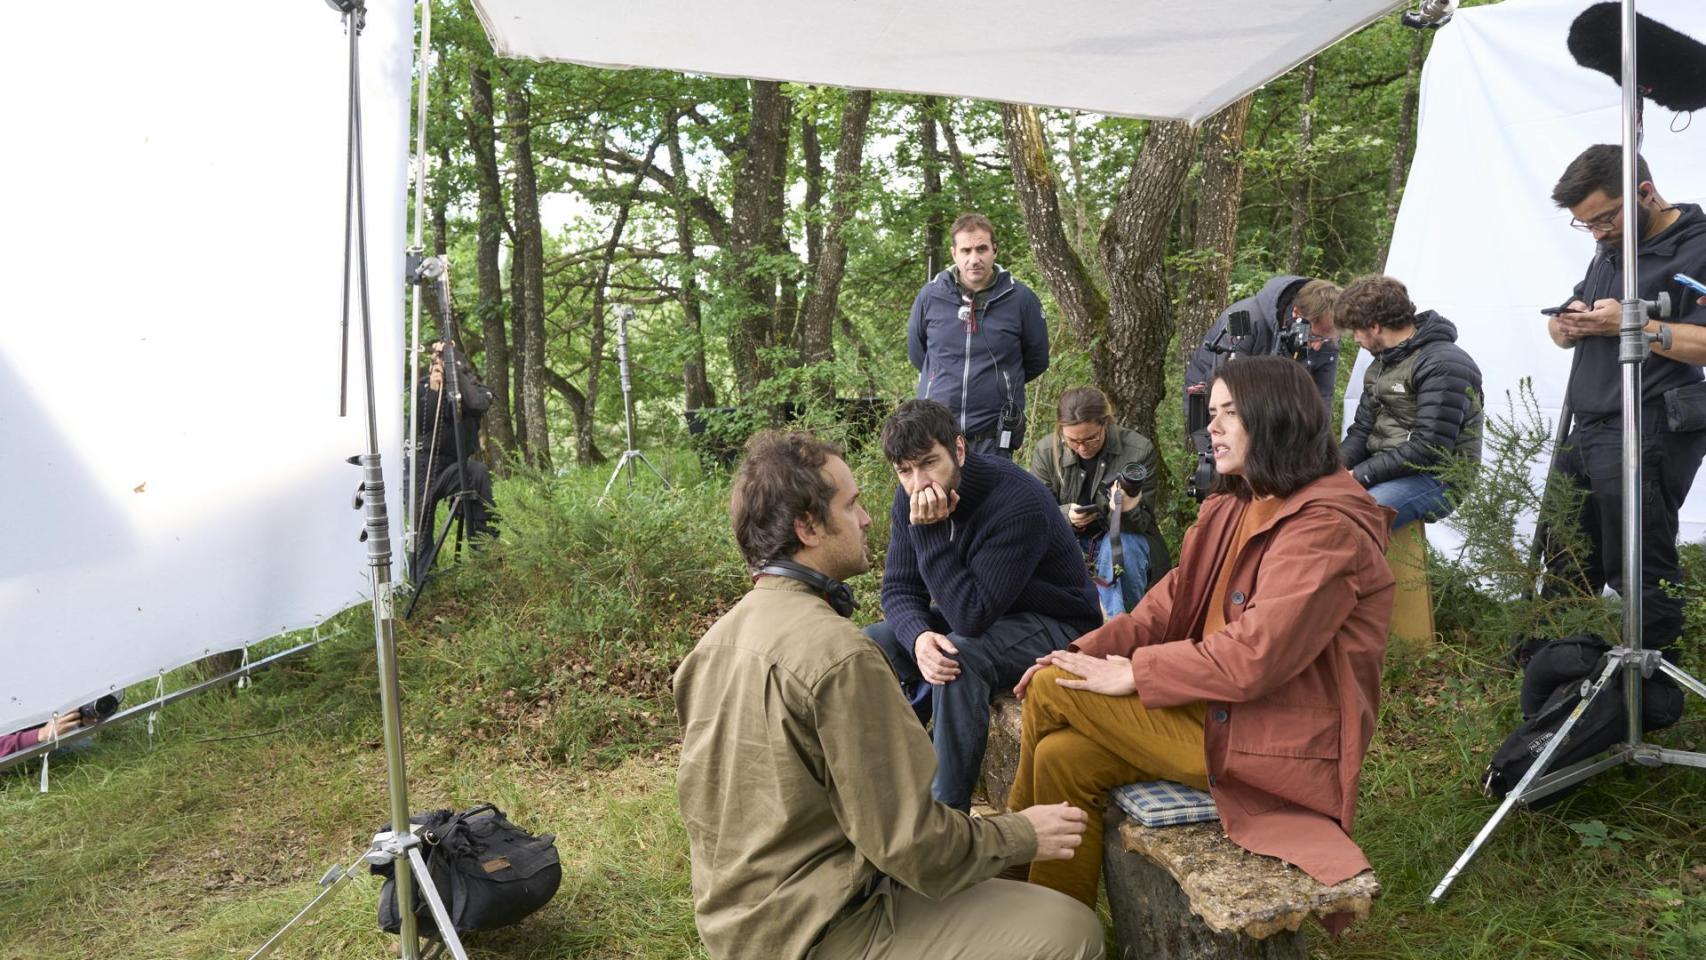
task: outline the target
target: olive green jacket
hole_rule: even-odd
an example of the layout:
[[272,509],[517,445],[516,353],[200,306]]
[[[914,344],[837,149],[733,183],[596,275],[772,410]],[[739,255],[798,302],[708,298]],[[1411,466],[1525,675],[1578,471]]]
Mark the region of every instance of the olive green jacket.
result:
[[1141,533],[1159,533],[1151,508],[1157,491],[1159,476],[1159,458],[1151,441],[1136,431],[1125,427],[1114,426],[1109,428],[1102,448],[1094,458],[1083,460],[1062,440],[1058,428],[1039,440],[1033,451],[1031,471],[1052,491],[1064,517],[1081,490],[1086,472],[1093,472],[1096,494],[1095,503],[1106,513],[1109,506],[1109,486],[1113,478],[1129,467],[1142,466],[1148,475],[1142,483],[1143,500],[1134,512],[1126,515],[1122,528]]
[[940,899],[1034,858],[1037,838],[1028,820],[1017,813],[979,820],[932,801],[930,787],[937,763],[928,737],[901,693],[892,669],[877,646],[802,583],[763,576],[746,596],[705,634],[674,674],[674,691],[683,734],[677,794],[690,845],[692,886],[698,930],[711,958],[803,958],[843,909],[864,896],[881,873],[928,898]]

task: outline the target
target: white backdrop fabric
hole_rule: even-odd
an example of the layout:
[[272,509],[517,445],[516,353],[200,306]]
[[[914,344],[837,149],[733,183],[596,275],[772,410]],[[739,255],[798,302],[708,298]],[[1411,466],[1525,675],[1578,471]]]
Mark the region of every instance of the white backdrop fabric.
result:
[[[1566,385],[1572,353],[1551,343],[1540,308],[1564,302],[1584,273],[1594,249],[1591,237],[1568,226],[1570,215],[1550,202],[1551,189],[1570,161],[1589,144],[1621,142],[1620,91],[1615,81],[1575,64],[1565,45],[1570,24],[1591,0],[1509,0],[1500,4],[1463,10],[1439,32],[1424,68],[1416,155],[1394,231],[1386,272],[1404,281],[1419,309],[1435,309],[1458,325],[1461,343],[1483,371],[1489,414],[1506,414],[1521,377],[1530,377],[1547,423],[1555,426]],[[1659,193],[1670,202],[1706,202],[1706,118],[1689,119],[1648,104],[1643,151]],[[1706,5],[1696,0],[1641,0],[1639,12],[1698,39],[1706,41]],[[1706,496],[1697,485],[1681,514],[1683,541],[1706,535]],[[1345,422],[1352,418],[1369,356],[1362,353],[1346,393]],[[1442,523],[1430,526],[1430,540],[1448,552],[1462,541]],[[1538,477],[1546,464],[1533,465]]]
[[[201,656],[318,622],[366,596],[368,581],[360,514],[350,507],[360,472],[342,459],[366,449],[362,368],[351,367],[351,417],[337,418],[348,43],[336,12],[306,0],[202,6],[98,0],[79,5],[75,19],[53,4],[12,8],[0,44],[0,88],[8,91],[0,240],[8,287],[0,338],[0,730],[10,730]],[[412,24],[409,0],[372,0],[362,46],[370,252],[382,443],[396,527],[402,344],[401,288]],[[359,324],[352,323],[352,355],[360,362]]]
[[499,55],[612,67],[643,67],[1076,108],[1109,114],[1200,121],[1400,4],[1395,0],[1054,0],[990,0],[957,9],[903,0],[724,0],[625,0],[616,4],[583,0],[473,0],[481,20]]

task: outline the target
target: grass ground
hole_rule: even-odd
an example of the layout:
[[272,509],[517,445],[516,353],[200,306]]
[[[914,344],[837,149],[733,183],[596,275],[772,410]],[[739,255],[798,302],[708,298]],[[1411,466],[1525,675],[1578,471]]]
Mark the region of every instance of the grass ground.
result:
[[[551,905],[516,927],[467,939],[473,957],[687,958],[703,956],[692,923],[686,844],[673,799],[676,730],[668,692],[668,673],[696,636],[744,589],[715,480],[666,495],[648,486],[599,509],[592,502],[607,473],[588,471],[547,483],[504,484],[504,542],[434,583],[413,620],[398,627],[412,805],[416,810],[494,801],[522,826],[555,833],[564,862],[563,887]],[[264,674],[250,690],[207,693],[167,708],[152,739],[141,722],[110,728],[83,754],[54,762],[51,793],[36,793],[36,767],[0,773],[0,959],[47,957],[215,958],[245,956],[310,898],[327,866],[352,862],[388,815],[369,626],[363,609],[344,614],[345,635]],[[1514,720],[1516,679],[1495,667],[1496,644],[1454,635],[1427,651],[1393,650],[1388,662],[1386,703],[1365,774],[1358,836],[1387,889],[1371,918],[1337,941],[1314,938],[1321,958],[1696,958],[1706,955],[1706,773],[1673,768],[1607,776],[1550,810],[1512,816],[1440,908],[1425,908],[1422,898],[1494,808],[1474,787],[1489,750]],[[349,958],[383,956],[389,947],[373,921],[379,881],[362,875],[286,942],[281,957]],[[1706,749],[1706,712],[1694,703],[1685,722],[1660,737],[1683,748]],[[860,465],[870,504],[885,505],[890,482],[878,465]],[[680,460],[665,467],[678,479],[695,471]],[[872,584],[864,582],[865,616],[874,613]]]

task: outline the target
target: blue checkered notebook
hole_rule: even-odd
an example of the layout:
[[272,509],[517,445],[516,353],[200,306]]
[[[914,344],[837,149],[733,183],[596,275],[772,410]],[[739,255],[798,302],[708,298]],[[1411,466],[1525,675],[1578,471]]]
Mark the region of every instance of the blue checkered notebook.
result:
[[1160,780],[1134,783],[1116,788],[1113,792],[1114,798],[1121,809],[1147,827],[1179,825],[1215,820],[1219,817],[1214,801],[1209,793],[1175,782]]

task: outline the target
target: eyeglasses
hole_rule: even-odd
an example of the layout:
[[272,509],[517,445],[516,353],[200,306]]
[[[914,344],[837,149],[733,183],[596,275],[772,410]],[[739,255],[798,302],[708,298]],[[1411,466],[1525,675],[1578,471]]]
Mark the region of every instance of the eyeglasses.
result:
[[1062,434],[1062,438],[1066,444],[1076,449],[1098,446],[1105,440],[1106,429],[1105,427],[1092,436],[1083,438],[1075,438]]
[[1609,231],[1615,227],[1621,218],[1623,211],[1621,205],[1612,212],[1590,220],[1584,221],[1572,218],[1570,222],[1570,227],[1584,232]]

